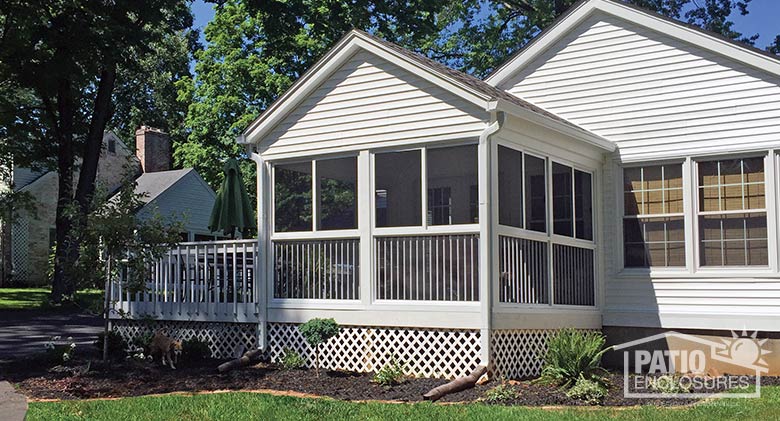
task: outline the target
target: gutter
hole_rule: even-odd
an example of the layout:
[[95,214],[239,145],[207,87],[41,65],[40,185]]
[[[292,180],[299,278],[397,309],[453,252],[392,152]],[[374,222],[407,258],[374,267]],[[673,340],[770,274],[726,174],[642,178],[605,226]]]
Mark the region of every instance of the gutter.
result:
[[266,282],[257,284],[256,289],[256,311],[260,318],[258,325],[257,337],[258,341],[258,348],[264,350],[268,347],[266,341],[267,337],[268,301],[269,280],[266,275],[268,274],[268,239],[267,211],[268,185],[265,170],[265,161],[259,154],[255,153],[251,145],[246,145],[247,153],[252,161],[256,163],[257,171],[256,186],[258,199],[257,202],[257,259],[255,263],[255,273],[258,274],[257,279],[266,279]]

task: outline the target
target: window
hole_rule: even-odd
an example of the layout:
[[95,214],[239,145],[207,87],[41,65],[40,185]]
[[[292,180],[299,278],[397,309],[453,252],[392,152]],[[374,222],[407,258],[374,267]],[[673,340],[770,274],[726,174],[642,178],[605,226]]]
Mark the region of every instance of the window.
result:
[[764,172],[764,157],[698,162],[699,226],[700,262],[701,266],[761,266],[768,265],[767,224]]
[[112,138],[109,138],[107,144],[107,149],[109,153],[114,154],[116,153],[116,140]]
[[420,226],[422,222],[421,199],[421,150],[400,152],[380,153],[375,155],[376,217],[376,227]]
[[499,224],[519,228],[523,228],[523,156],[522,152],[502,146],[498,146],[498,191],[499,213]]
[[319,210],[318,229],[322,230],[357,229],[357,157],[352,157],[333,159],[317,160],[316,165],[319,187],[318,212]]
[[573,214],[573,203],[572,168],[564,165],[553,162],[552,166],[553,198],[553,233],[565,236],[573,236],[573,225],[574,221]]
[[526,229],[534,231],[543,232],[547,231],[546,190],[547,190],[546,167],[546,162],[544,158],[539,158],[524,154],[524,161],[525,207]]
[[652,166],[636,167],[624,169],[624,215],[623,219],[624,263],[625,267],[678,267],[685,266],[685,250],[683,200],[682,164],[671,164]]
[[312,231],[312,166],[310,162],[292,164],[279,164],[275,166],[274,176],[275,180],[274,192],[275,198],[275,232]]
[[593,240],[592,183],[592,175],[565,165],[553,162],[553,228],[555,234],[587,240]]
[[426,151],[427,183],[428,191],[428,222],[432,225],[444,225],[478,223],[478,219],[474,217],[471,206],[471,187],[477,185],[478,150],[476,145],[456,146],[458,147],[431,148]]

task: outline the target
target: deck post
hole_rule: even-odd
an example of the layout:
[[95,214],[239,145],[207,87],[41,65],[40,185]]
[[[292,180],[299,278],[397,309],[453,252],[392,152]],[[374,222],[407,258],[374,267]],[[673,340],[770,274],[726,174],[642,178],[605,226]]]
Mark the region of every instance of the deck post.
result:
[[364,307],[369,307],[373,299],[373,287],[374,283],[372,270],[377,270],[373,267],[376,263],[372,251],[373,247],[372,230],[373,223],[371,219],[374,200],[373,184],[371,170],[371,156],[368,150],[360,151],[357,163],[358,177],[357,190],[358,229],[360,237],[359,248],[359,298]]
[[255,308],[259,316],[257,332],[258,347],[262,349],[266,347],[267,304],[270,298],[263,292],[269,289],[265,287],[273,281],[265,276],[268,272],[268,254],[270,249],[268,245],[270,237],[268,231],[268,208],[271,196],[269,186],[267,167],[263,158],[258,154],[253,152],[250,147],[250,157],[256,163],[257,203],[257,252],[254,262],[255,267],[253,283],[254,290],[252,295],[255,301]]
[[491,143],[489,137],[499,130],[503,119],[502,113],[491,113],[490,123],[480,135],[478,149],[479,223],[480,230],[479,253],[480,276],[479,283],[480,312],[481,316],[480,330],[481,350],[481,364],[490,368],[490,340],[492,316],[492,292],[491,283],[493,271],[493,263],[492,252],[493,248],[492,209],[491,203],[492,187]]

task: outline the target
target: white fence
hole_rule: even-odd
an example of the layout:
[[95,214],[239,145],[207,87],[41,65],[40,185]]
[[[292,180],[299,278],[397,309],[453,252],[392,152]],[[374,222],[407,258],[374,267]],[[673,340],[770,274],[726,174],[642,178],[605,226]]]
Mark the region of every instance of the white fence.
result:
[[[253,239],[207,242],[181,243],[148,268],[145,292],[132,292],[127,290],[125,279],[128,273],[123,273],[120,281],[112,285],[110,292],[114,308],[135,318],[148,317],[170,320],[226,321],[243,322],[259,321],[259,289],[256,266],[258,259],[257,241]],[[119,313],[111,317],[122,317]]]

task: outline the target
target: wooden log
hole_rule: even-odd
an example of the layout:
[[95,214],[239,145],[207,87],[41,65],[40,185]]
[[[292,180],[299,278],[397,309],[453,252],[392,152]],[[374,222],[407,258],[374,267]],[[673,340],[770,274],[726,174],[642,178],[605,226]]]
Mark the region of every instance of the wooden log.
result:
[[223,373],[232,370],[232,369],[248,365],[251,361],[263,354],[263,350],[259,349],[255,349],[245,352],[241,357],[224,363],[218,366],[218,372]]
[[431,390],[423,395],[424,400],[435,401],[448,394],[458,392],[475,386],[477,382],[487,371],[487,366],[478,366],[472,373],[465,377],[459,378]]

